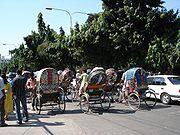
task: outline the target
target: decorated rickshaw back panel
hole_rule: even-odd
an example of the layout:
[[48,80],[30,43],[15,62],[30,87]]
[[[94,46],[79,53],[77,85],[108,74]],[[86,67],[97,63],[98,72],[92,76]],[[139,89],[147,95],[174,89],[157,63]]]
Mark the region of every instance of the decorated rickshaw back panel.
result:
[[144,93],[145,91],[145,89],[146,91],[148,87],[147,80],[147,76],[145,70],[141,68],[137,67],[136,68],[132,68],[126,71],[125,81],[126,80],[128,80],[132,82],[133,83],[135,83],[135,87],[141,92],[139,93]]
[[37,78],[38,87],[38,91],[42,91],[44,93],[53,93],[58,92],[59,87],[59,83],[58,78],[57,70],[56,70],[52,68],[43,68],[45,69],[41,69],[38,73]]
[[91,85],[88,85],[87,87],[87,91],[86,92],[90,95],[100,95],[103,91],[104,85],[102,84],[95,84]]

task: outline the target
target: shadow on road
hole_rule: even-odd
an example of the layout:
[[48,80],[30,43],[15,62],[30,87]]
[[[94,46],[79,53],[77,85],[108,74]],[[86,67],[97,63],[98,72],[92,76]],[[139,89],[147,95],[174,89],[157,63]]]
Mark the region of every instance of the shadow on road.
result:
[[126,109],[120,109],[114,108],[110,108],[109,111],[105,112],[108,113],[121,114],[131,114],[136,112],[134,110]]
[[93,106],[95,107],[91,108],[91,110],[90,114],[95,113],[93,114],[103,115],[105,113],[113,114],[111,113],[116,114],[131,114],[136,112],[130,109],[120,107],[120,108],[115,107],[113,104],[112,104],[110,108],[108,109],[110,110],[103,110],[101,107],[97,106]]
[[76,109],[72,110],[65,110],[65,112],[63,113],[68,114],[82,114],[82,111],[79,109]]
[[[40,127],[44,129],[47,133],[48,134],[53,135],[53,133],[46,127],[49,126],[62,126],[66,124],[64,122],[50,121],[46,120],[50,118],[51,117],[46,114],[42,114],[38,115],[34,113],[29,113],[29,120],[28,122],[24,122],[20,125],[16,124],[14,125],[10,125],[9,123],[8,127],[18,127],[16,128],[21,127]],[[10,116],[10,121],[16,121],[15,113],[12,113]]]
[[179,106],[180,105],[180,101],[174,101],[170,104],[173,105]]
[[158,103],[152,108],[149,107],[145,104],[141,104],[141,105],[139,109],[140,110],[145,110],[150,111],[154,109],[162,109],[171,107],[171,105],[166,105],[159,103]]

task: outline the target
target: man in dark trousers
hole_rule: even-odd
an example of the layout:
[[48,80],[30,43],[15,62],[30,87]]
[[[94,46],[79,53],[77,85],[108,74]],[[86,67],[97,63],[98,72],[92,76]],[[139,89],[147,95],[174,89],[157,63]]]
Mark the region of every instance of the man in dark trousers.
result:
[[[15,108],[16,114],[17,124],[22,124],[22,119],[24,122],[28,122],[28,117],[29,119],[28,114],[27,108],[26,95],[26,91],[25,87],[26,83],[26,78],[22,76],[22,70],[20,69],[17,70],[17,75],[14,79],[14,83],[13,83],[12,87],[14,98]],[[20,101],[22,105],[23,115],[23,119],[21,113],[21,112]]]
[[[0,77],[0,127],[4,127],[8,125],[5,123],[5,122],[4,115],[5,117],[4,103],[5,95],[4,86],[4,82],[1,76]],[[0,71],[0,76],[1,74],[1,69]]]

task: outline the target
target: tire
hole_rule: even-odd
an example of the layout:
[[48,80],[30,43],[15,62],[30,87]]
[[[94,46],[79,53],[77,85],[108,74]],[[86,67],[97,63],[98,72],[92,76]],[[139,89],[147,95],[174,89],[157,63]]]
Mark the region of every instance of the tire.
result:
[[112,92],[112,97],[115,102],[119,103],[121,101],[122,97],[122,91],[119,89],[115,90],[117,91]]
[[35,106],[36,114],[40,114],[41,112],[42,104],[42,100],[40,95],[38,95],[35,99]]
[[171,98],[169,94],[165,93],[162,94],[160,99],[163,104],[170,104],[171,102]]
[[154,108],[155,104],[156,106],[157,100],[155,93],[151,91],[148,91],[144,93],[144,99],[146,106],[150,108]]
[[74,88],[72,87],[74,86],[69,85],[71,86],[68,86],[65,94],[68,101],[72,101],[73,100],[73,96],[71,95]]
[[64,92],[63,91],[59,93],[58,103],[59,109],[61,113],[64,113],[66,107],[65,96]]
[[78,94],[78,89],[77,91],[74,87],[71,91],[71,101],[72,101],[77,98]]
[[120,92],[116,92],[118,93],[112,93],[112,98],[113,98],[115,102],[119,102],[120,98]]
[[89,101],[88,94],[84,94],[80,96],[80,107],[82,112],[84,113],[88,113],[89,111],[90,106]]
[[75,106],[79,105],[80,100],[79,95],[79,94],[78,90],[74,89],[73,89],[72,93],[71,91],[72,101]]
[[139,109],[140,105],[140,99],[139,95],[138,95],[135,93],[130,93],[130,95],[128,97],[128,104],[130,108],[134,111],[137,111]]
[[100,101],[101,107],[104,111],[108,111],[110,107],[111,103],[111,101],[107,93],[102,93],[100,97]]

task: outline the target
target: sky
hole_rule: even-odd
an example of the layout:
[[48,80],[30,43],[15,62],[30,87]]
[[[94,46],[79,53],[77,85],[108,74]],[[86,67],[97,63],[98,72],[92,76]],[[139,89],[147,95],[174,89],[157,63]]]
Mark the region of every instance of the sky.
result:
[[[69,22],[71,21],[70,17],[71,15],[72,21],[72,25],[73,27],[77,21],[80,25],[84,23],[85,23],[86,20],[88,16],[86,14],[74,13],[75,12],[93,13],[97,13],[102,11],[102,1],[100,0],[0,0],[0,54],[6,58],[10,58],[9,51],[15,48],[19,47],[20,44],[24,43],[23,37],[30,35],[32,31],[36,31],[37,33],[37,17],[40,12],[43,14],[43,18],[46,25],[50,25],[51,28],[58,32],[59,32],[59,28],[62,26],[66,34],[68,34],[70,30],[71,23]],[[180,9],[180,0],[164,0],[166,3],[162,5],[169,10],[169,9],[173,9],[175,10]],[[47,10],[45,9],[49,7],[64,10],[65,10],[68,12],[58,10]],[[67,12],[71,14],[69,15]]]

